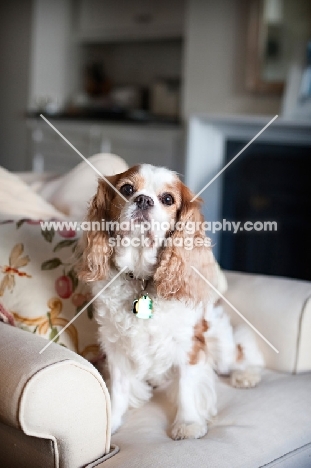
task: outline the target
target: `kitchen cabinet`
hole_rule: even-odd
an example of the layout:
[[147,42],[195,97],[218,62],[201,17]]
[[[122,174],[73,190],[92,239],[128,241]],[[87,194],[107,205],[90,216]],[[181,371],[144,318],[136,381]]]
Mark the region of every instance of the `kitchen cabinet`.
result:
[[[80,153],[87,157],[99,152],[110,152],[118,155],[125,159],[130,166],[141,163],[148,163],[156,165],[165,166],[178,172],[183,172],[184,165],[183,142],[183,131],[180,125],[118,123],[69,121],[60,120],[49,118],[50,122],[72,143]],[[81,158],[46,122],[39,118],[28,118],[28,125],[30,140],[30,154],[32,169],[36,172],[52,171],[63,174],[81,162]]]
[[140,163],[148,163],[162,166],[166,166],[177,171],[182,170],[182,134],[181,129],[172,127],[170,128],[143,127],[135,125],[125,126],[127,125],[118,126],[113,125],[109,126],[104,126],[102,130],[101,151],[108,150],[123,157],[130,166]]
[[77,15],[77,23],[76,36],[78,40],[86,42],[99,41],[103,42],[108,41],[121,41],[129,39],[153,39],[163,38],[182,37],[184,28],[185,0],[151,0],[147,1],[141,0],[130,0],[126,1],[116,0],[80,0]]

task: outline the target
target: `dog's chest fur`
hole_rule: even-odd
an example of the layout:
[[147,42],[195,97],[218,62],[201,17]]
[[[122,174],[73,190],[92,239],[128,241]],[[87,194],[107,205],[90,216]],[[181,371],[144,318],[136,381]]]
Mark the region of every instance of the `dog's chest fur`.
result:
[[[174,366],[180,365],[186,362],[193,345],[193,331],[196,324],[202,317],[204,313],[203,307],[192,308],[181,301],[173,300],[169,301],[158,298],[152,285],[148,285],[147,291],[153,301],[153,317],[149,319],[140,319],[132,312],[133,306],[133,301],[141,295],[141,281],[127,279],[122,275],[100,295],[96,302],[96,316],[99,326],[99,334],[100,342],[107,355],[113,354],[121,359],[125,357],[131,369],[140,378],[152,380],[156,380],[167,372]],[[105,282],[98,282],[93,284],[93,293],[97,293],[105,286]]]

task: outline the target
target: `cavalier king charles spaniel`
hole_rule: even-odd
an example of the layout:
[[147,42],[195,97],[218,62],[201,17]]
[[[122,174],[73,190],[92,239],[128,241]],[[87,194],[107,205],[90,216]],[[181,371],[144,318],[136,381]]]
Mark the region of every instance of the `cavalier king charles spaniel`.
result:
[[262,355],[251,332],[246,326],[233,329],[228,316],[224,312],[214,291],[197,273],[194,268],[219,290],[221,273],[211,251],[210,241],[205,235],[203,217],[200,211],[201,199],[192,200],[194,195],[179,179],[175,173],[165,168],[144,164],[129,169],[122,173],[99,180],[97,192],[89,205],[87,219],[93,227],[105,225],[105,229],[92,229],[86,232],[81,242],[81,256],[78,266],[79,279],[92,283],[92,292],[99,295],[95,302],[100,344],[107,357],[110,377],[110,391],[112,407],[112,433],[119,428],[128,407],[137,407],[151,398],[153,387],[164,386],[176,404],[176,416],[170,432],[172,439],[200,438],[207,433],[208,423],[216,414],[216,402],[215,379],[217,374],[231,374],[231,383],[238,387],[252,387],[260,381],[260,369],[263,365]]

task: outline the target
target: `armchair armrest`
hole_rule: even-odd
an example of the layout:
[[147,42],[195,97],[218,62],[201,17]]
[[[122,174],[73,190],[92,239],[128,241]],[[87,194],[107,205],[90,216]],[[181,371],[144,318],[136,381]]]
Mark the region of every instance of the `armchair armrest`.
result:
[[[14,327],[0,323],[0,423],[22,431],[25,435],[52,440],[55,467],[70,468],[80,467],[104,457],[110,450],[110,398],[104,382],[97,370],[83,358],[65,348],[53,343],[40,355],[40,350],[47,344],[46,340]],[[34,458],[40,453],[33,453]]]
[[[267,367],[276,370],[294,373],[311,371],[311,282],[251,274],[229,272],[225,272],[228,282],[228,289],[225,296],[278,350],[278,354],[273,350],[258,336],[258,343],[264,355]],[[243,321],[226,303],[225,308],[229,314],[234,326]]]

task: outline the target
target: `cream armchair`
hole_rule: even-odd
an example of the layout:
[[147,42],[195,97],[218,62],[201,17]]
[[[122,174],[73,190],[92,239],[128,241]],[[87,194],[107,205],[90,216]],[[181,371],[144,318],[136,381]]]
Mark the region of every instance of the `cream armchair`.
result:
[[257,468],[263,466],[289,468],[306,468],[311,466],[311,372],[311,284],[306,282],[236,273],[227,273],[229,288],[226,297],[279,350],[278,354],[259,338],[259,342],[265,355],[269,370],[265,371],[260,386],[250,390],[232,388],[225,377],[218,381],[219,413],[206,436],[202,440],[172,441],[167,434],[168,420],[174,416],[165,396],[157,391],[152,400],[142,408],[130,411],[123,426],[112,438],[113,445],[110,445],[110,402],[106,387],[100,375],[86,360],[54,343],[43,354],[39,353],[46,341],[28,332],[0,323],[0,466],[8,468],[38,467],[71,468],[99,466],[105,468],[172,467],[215,468]]
[[92,466],[91,462],[104,460],[110,451],[110,400],[106,386],[97,370],[83,358],[63,347],[52,344],[42,354],[38,354],[47,341],[32,334],[0,322],[0,467],[38,467],[43,468]]

